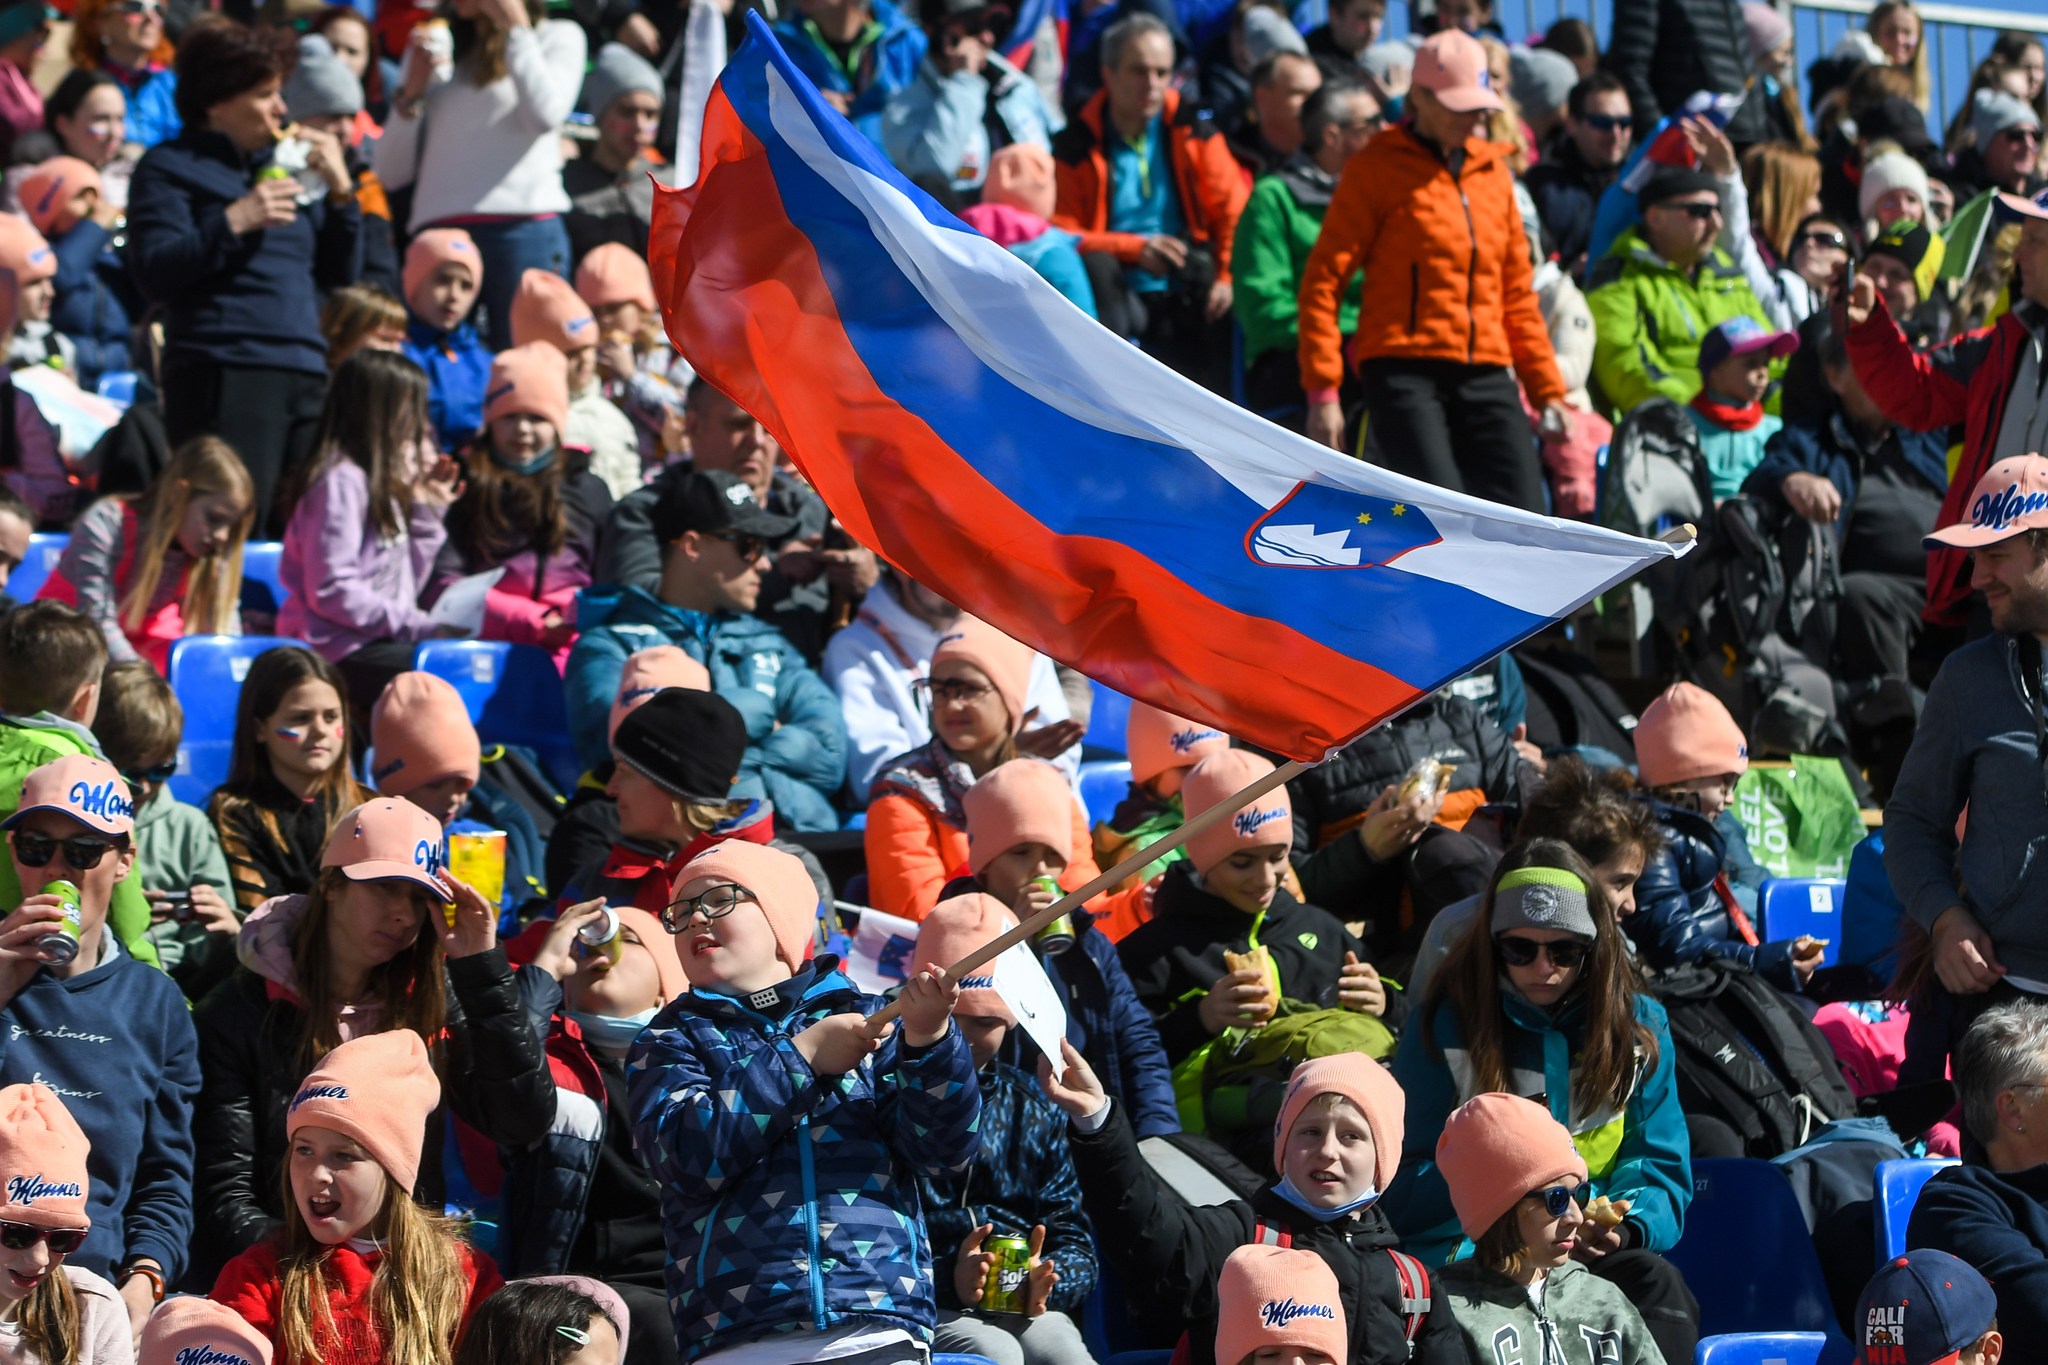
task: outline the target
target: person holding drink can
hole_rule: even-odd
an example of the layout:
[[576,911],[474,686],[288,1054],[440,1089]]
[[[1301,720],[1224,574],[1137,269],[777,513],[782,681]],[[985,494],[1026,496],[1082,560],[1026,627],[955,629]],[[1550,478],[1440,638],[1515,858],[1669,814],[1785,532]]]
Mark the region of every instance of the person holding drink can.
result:
[[90,1141],[90,1182],[84,1204],[91,1230],[66,1263],[113,1280],[135,1328],[185,1267],[193,1228],[193,1102],[201,1086],[198,1049],[186,1003],[170,978],[121,949],[107,930],[112,891],[135,860],[132,792],[111,763],[86,755],[70,755],[34,769],[23,783],[20,808],[4,824],[11,862],[24,887],[35,887],[0,924],[0,1086],[38,1081],[60,1094]]

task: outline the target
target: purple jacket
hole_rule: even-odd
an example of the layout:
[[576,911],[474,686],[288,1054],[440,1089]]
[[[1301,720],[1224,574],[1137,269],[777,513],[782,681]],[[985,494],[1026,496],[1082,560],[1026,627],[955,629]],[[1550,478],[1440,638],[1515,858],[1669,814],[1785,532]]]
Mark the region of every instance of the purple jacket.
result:
[[278,614],[279,633],[304,640],[325,659],[337,660],[376,640],[423,640],[433,631],[430,617],[418,605],[419,594],[445,538],[442,510],[421,502],[413,505],[406,534],[397,540],[380,540],[369,517],[369,492],[365,470],[348,458],[333,452],[294,510],[284,537],[279,576],[288,595]]

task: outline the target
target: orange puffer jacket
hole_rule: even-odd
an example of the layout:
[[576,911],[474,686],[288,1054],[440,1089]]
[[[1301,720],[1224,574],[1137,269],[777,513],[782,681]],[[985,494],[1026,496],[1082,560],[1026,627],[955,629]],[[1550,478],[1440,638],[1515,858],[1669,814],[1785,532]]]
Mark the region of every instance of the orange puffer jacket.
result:
[[1535,293],[1530,251],[1514,198],[1508,146],[1477,140],[1466,143],[1464,163],[1456,177],[1435,151],[1403,124],[1378,135],[1343,170],[1300,286],[1299,349],[1305,391],[1334,394],[1344,374],[1337,306],[1345,280],[1362,270],[1365,282],[1351,356],[1352,363],[1385,357],[1447,360],[1476,365],[1513,366],[1529,398],[1539,410],[1566,393]]
[[[1250,196],[1245,177],[1207,112],[1169,90],[1160,116],[1169,136],[1169,155],[1191,241],[1214,252],[1219,278],[1227,279],[1237,222]],[[1079,235],[1081,252],[1107,252],[1126,265],[1136,264],[1145,241],[1144,235],[1108,231],[1110,187],[1103,133],[1107,91],[1097,93],[1053,141],[1057,196],[1053,224]]]

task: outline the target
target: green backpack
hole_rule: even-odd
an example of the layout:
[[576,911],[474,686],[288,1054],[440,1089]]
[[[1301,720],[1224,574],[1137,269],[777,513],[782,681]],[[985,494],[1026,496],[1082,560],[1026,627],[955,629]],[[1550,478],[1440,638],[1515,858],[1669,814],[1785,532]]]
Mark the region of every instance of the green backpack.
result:
[[1379,1017],[1348,1009],[1317,1007],[1283,999],[1274,1018],[1258,1029],[1230,1028],[1185,1059],[1174,1071],[1176,1101],[1184,1130],[1193,1133],[1235,1130],[1271,1123],[1277,1116],[1279,1100],[1296,1065],[1314,1058],[1356,1051],[1380,1061],[1393,1053],[1395,1036]]

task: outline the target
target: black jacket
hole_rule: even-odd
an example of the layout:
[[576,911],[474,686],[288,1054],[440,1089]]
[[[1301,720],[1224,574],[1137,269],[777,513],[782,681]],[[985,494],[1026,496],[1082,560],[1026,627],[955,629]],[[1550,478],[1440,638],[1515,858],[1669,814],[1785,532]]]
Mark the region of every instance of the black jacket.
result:
[[[287,1108],[305,1073],[296,1052],[306,1016],[301,1005],[245,966],[203,1000],[194,1012],[204,1081],[192,1124],[198,1153],[194,1199],[203,1255],[213,1268],[274,1232],[284,1212],[282,1184],[287,1152]],[[444,1101],[428,1122],[416,1197],[431,1208],[440,1206],[445,1186],[441,1160],[446,1112],[512,1143],[534,1142],[546,1133],[553,1107],[539,1093],[538,1080],[546,1077],[541,1040],[522,1004],[502,946],[447,963],[447,1024],[436,1056]]]
[[227,366],[266,367],[326,375],[326,345],[319,329],[320,293],[355,282],[361,271],[361,213],[352,195],[337,204],[321,199],[301,208],[291,224],[238,235],[227,225],[226,209],[247,194],[270,159],[268,150],[246,157],[224,134],[188,128],[176,138],[149,149],[136,168],[129,193],[126,257],[138,289],[149,302],[166,308],[166,360],[190,358]]
[[[1194,885],[1190,863],[1174,862],[1155,889],[1154,917],[1119,941],[1118,954],[1138,998],[1158,1024],[1161,1041],[1170,1064],[1177,1065],[1213,1037],[1198,1017],[1199,1000],[1227,971],[1223,950],[1247,952],[1255,921],[1232,904]],[[1317,1007],[1336,1007],[1338,982],[1347,950],[1366,960],[1363,945],[1326,911],[1296,901],[1282,886],[1256,925],[1259,942],[1266,946],[1278,969],[1284,998]],[[1388,1026],[1395,1027],[1393,998],[1399,993],[1389,988]]]
[[[1611,39],[1600,63],[1627,85],[1639,138],[1696,91],[1741,94],[1749,75],[1745,25],[1738,0],[1617,0],[1613,11]],[[1725,131],[1739,148],[1759,141],[1764,131],[1761,109],[1753,102],[1746,102]]]
[[1091,1136],[1069,1130],[1070,1149],[1103,1265],[1114,1272],[1130,1302],[1147,1306],[1157,1318],[1184,1322],[1194,1365],[1213,1365],[1216,1330],[1216,1282],[1229,1253],[1254,1241],[1258,1221],[1288,1235],[1294,1248],[1314,1252],[1329,1265],[1338,1283],[1352,1345],[1346,1359],[1356,1365],[1462,1365],[1466,1359],[1463,1335],[1440,1295],[1419,1329],[1412,1358],[1406,1348],[1398,1273],[1389,1253],[1398,1238],[1377,1206],[1336,1224],[1317,1224],[1265,1187],[1249,1201],[1192,1207],[1154,1170],[1141,1153],[1121,1106],[1113,1106],[1107,1124]]
[[1547,147],[1542,161],[1530,168],[1523,179],[1535,204],[1550,247],[1567,274],[1581,276],[1600,197],[1617,176],[1618,168],[1600,169],[1588,164],[1568,133],[1560,132]]

